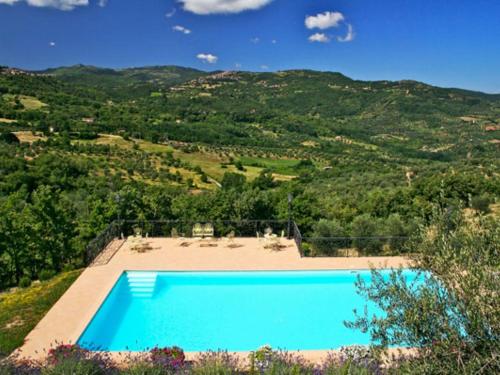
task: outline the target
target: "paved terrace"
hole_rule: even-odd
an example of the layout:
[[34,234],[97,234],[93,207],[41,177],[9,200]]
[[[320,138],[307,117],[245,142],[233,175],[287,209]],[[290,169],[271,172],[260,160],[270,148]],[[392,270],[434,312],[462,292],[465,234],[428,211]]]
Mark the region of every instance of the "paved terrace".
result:
[[[202,247],[200,241],[186,240],[191,243],[188,247],[181,246],[182,240],[169,238],[149,238],[147,241],[153,249],[142,254],[132,250],[133,244],[129,241],[115,241],[110,244],[104,254],[108,259],[104,262],[98,260],[96,265],[88,267],[27,337],[23,346],[17,353],[22,357],[35,359],[44,357],[45,351],[55,343],[75,343],[90,321],[123,271],[130,270],[179,271],[211,270],[215,271],[236,270],[323,270],[346,269],[368,269],[372,266],[380,268],[408,266],[408,260],[402,257],[317,258],[301,258],[293,240],[281,240],[284,248],[279,251],[265,249],[262,242],[255,238],[236,238],[234,242],[238,247],[228,247],[229,243],[223,240],[213,241],[218,247]],[[303,351],[302,355],[311,360],[318,360],[325,355],[327,351]],[[191,358],[197,353],[187,353],[187,358]]]

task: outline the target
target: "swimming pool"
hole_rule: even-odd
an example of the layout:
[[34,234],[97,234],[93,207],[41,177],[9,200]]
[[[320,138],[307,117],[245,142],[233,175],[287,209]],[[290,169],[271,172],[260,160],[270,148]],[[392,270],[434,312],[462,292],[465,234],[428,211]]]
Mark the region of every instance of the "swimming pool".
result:
[[[144,272],[131,271],[123,273],[78,341],[82,347],[109,351],[144,351],[156,346],[162,347],[176,345],[187,351],[201,351],[222,349],[232,351],[251,351],[268,344],[275,348],[291,350],[319,350],[334,349],[345,345],[370,344],[370,335],[344,327],[343,321],[353,320],[355,308],[362,312],[367,302],[356,293],[354,284],[358,275],[368,282],[371,278],[370,271],[309,271],[203,272]],[[404,274],[409,280],[415,279],[417,273],[405,269]],[[381,313],[376,306],[368,303],[370,313]],[[388,276],[390,271],[382,270],[384,276]]]

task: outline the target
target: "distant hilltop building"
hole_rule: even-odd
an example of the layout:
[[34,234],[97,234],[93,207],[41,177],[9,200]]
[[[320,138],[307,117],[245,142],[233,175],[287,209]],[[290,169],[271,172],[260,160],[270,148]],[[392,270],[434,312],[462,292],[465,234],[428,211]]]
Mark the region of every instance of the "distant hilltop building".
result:
[[35,76],[36,74],[32,72],[27,71],[15,68],[12,68],[4,66],[0,66],[0,74],[7,75],[22,75]]
[[95,119],[94,121],[94,118],[89,117],[87,118],[82,118],[82,121],[85,123],[90,124],[94,123]]

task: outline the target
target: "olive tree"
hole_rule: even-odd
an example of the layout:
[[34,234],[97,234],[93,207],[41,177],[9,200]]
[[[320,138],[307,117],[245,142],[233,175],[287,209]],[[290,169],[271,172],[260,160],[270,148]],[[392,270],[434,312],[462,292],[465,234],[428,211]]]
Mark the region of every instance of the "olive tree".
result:
[[419,275],[416,281],[408,280],[402,270],[393,271],[389,278],[384,278],[378,270],[372,270],[372,282],[368,284],[359,279],[357,284],[359,292],[373,302],[384,311],[383,315],[371,316],[368,310],[357,316],[354,322],[346,322],[347,326],[369,332],[377,347],[383,349],[389,346],[405,346],[414,348],[418,354],[406,362],[407,369],[411,369],[412,373],[440,373],[444,374],[467,373],[500,373],[500,253],[500,220],[496,218],[465,216],[461,210],[437,212],[431,224],[425,227],[420,227],[416,236],[411,241],[413,264]]

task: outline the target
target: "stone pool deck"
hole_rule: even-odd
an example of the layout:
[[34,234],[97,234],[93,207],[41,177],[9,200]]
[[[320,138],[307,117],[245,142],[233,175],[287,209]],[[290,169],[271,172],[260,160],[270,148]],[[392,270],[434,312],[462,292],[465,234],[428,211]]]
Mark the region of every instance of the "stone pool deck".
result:
[[[115,248],[107,260],[87,268],[26,338],[24,345],[15,353],[22,358],[40,359],[45,356],[47,350],[56,343],[75,343],[78,339],[122,273],[129,270],[168,271],[228,271],[251,270],[323,270],[404,267],[409,266],[409,261],[403,257],[316,258],[301,258],[293,240],[281,240],[284,247],[281,251],[274,251],[264,248],[264,243],[255,238],[235,238],[232,248],[225,240],[211,241],[211,247],[206,247],[208,242],[167,238],[149,238],[147,241],[152,249],[144,253],[139,253],[130,249],[134,246],[129,240],[121,244],[111,243]],[[328,351],[304,351],[300,353],[312,361],[316,361],[324,357]],[[193,358],[197,353],[187,353],[188,358]],[[189,242],[189,247],[181,246],[182,242]]]

